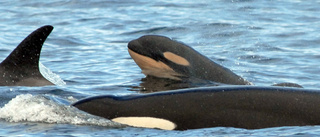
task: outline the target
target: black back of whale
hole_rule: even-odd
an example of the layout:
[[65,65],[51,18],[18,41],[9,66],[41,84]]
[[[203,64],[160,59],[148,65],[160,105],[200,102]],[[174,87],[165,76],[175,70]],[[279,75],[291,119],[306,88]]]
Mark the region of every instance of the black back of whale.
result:
[[202,128],[213,127],[234,127],[250,129],[255,129],[271,127],[288,126],[320,125],[320,91],[297,88],[242,86],[229,86],[227,87],[219,87],[201,88],[187,89],[138,95],[120,96],[114,96],[110,95],[93,97],[81,100],[73,104],[77,108],[91,114],[111,119],[118,117],[152,117],[165,119],[171,121],[177,125],[176,130],[182,130]]
[[43,77],[39,70],[39,62],[41,49],[44,42],[53,29],[53,27],[49,25],[39,28],[27,36],[11,53],[5,60],[1,62],[0,67],[0,86],[35,86],[54,85]]

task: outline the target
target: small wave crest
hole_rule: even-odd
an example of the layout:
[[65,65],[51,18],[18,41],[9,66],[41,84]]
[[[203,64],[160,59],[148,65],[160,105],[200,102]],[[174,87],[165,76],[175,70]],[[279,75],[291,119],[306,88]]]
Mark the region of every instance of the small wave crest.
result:
[[17,96],[7,103],[4,107],[0,108],[0,118],[9,122],[36,122],[49,123],[64,124],[87,125],[91,125],[111,127],[112,128],[123,127],[123,125],[116,123],[106,119],[88,114],[81,111],[71,106],[62,105],[55,102],[49,99],[44,96],[40,95],[23,94]]
[[60,76],[54,73],[49,69],[45,67],[42,63],[39,62],[39,69],[41,74],[48,80],[54,84],[60,86],[66,85],[66,84],[60,77]]

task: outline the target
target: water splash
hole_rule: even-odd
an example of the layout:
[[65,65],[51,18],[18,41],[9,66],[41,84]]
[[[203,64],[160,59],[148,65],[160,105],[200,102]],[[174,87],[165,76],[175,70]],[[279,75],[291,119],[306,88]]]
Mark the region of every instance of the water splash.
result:
[[49,69],[45,67],[42,63],[39,62],[39,69],[41,74],[48,80],[54,84],[60,86],[66,85],[66,84],[60,77],[60,76],[54,73]]
[[65,124],[88,125],[104,126],[113,128],[122,127],[124,126],[106,119],[88,114],[81,111],[71,106],[62,105],[50,100],[45,97],[41,95],[22,94],[17,96],[7,103],[4,107],[0,108],[0,118],[9,122],[33,122],[50,123]]

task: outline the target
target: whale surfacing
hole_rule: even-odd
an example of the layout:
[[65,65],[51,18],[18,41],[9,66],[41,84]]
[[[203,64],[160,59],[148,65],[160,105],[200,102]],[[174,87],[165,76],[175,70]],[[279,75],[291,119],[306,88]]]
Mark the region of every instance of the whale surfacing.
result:
[[213,81],[219,83],[237,85],[251,85],[251,83],[239,76],[234,73],[230,70],[212,61],[190,47],[182,43],[175,41],[163,36],[151,35],[147,35],[139,38],[128,43],[128,51],[131,56],[136,63],[141,69],[144,74],[148,76],[153,76],[161,78],[167,78],[175,80],[180,80],[186,78],[193,78]]

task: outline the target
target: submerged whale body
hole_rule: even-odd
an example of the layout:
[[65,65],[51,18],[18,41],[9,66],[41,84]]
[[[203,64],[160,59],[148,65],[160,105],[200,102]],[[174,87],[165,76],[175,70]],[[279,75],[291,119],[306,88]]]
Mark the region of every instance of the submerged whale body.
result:
[[141,68],[143,73],[148,76],[152,76],[162,78],[167,78],[175,80],[180,80],[186,78],[193,79],[193,78],[213,81],[219,83],[237,85],[251,85],[251,83],[239,76],[234,73],[228,69],[212,61],[206,57],[202,55],[190,47],[182,43],[172,40],[167,37],[154,35],[147,35],[139,38],[128,43],[128,49],[129,53],[138,66]]
[[11,53],[7,58],[0,63],[0,86],[37,86],[54,85],[49,81],[43,77],[39,70],[39,61],[41,49],[44,42],[53,29],[53,27],[49,25],[39,28],[27,36]]
[[71,105],[77,108],[88,113],[106,118],[119,123],[126,124],[131,126],[140,127],[157,128],[171,130],[182,130],[213,127],[233,127],[251,129],[285,126],[295,126],[316,125],[320,124],[320,90],[310,90],[299,88],[279,87],[239,86],[219,86],[217,87],[197,88],[185,89],[136,95],[120,96],[107,95],[103,96],[90,97],[77,102]]

